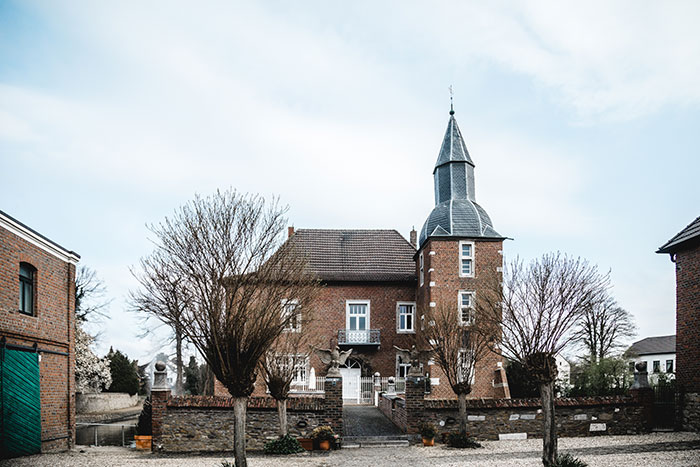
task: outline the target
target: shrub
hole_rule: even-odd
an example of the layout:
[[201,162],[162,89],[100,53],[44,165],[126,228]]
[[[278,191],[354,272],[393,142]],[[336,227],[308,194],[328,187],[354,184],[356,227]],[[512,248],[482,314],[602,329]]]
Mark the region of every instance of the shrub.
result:
[[448,446],[456,448],[479,448],[483,446],[473,438],[468,436],[468,434],[464,432],[458,433],[449,433],[447,441]]
[[318,441],[333,441],[335,438],[335,434],[330,426],[319,426],[313,430],[311,434],[311,438]]
[[420,433],[423,438],[428,439],[432,439],[434,438],[436,434],[436,430],[435,426],[431,423],[423,423],[420,427]]
[[556,462],[553,467],[588,467],[587,463],[575,457],[570,454],[559,454]]
[[145,399],[142,410],[139,416],[138,422],[136,428],[136,435],[152,435],[152,411],[151,398],[150,396]]
[[304,450],[297,439],[289,435],[287,435],[278,439],[267,442],[264,446],[264,454],[293,454],[305,451]]

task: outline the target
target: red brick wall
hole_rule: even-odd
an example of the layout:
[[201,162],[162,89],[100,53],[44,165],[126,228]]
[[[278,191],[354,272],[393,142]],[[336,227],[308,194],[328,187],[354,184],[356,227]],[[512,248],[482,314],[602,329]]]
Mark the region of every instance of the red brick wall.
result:
[[[64,261],[0,227],[0,336],[6,337],[8,343],[30,346],[37,342],[39,349],[67,352],[69,356],[41,353],[40,370],[42,435],[42,452],[71,448],[75,436],[74,357],[74,328],[75,324],[74,295],[75,266]],[[19,313],[19,262],[28,262],[36,268],[35,289],[35,316],[29,316]]]
[[[423,286],[418,286],[417,297],[419,313],[430,308],[430,303],[435,301],[436,307],[446,304],[457,309],[459,290],[475,292],[475,297],[478,301],[479,290],[487,279],[502,266],[502,241],[489,241],[466,239],[474,242],[474,277],[459,277],[459,239],[451,239],[429,238],[422,247],[424,262],[425,280]],[[494,397],[493,381],[497,363],[503,361],[500,355],[490,353],[477,363],[474,386],[469,398],[489,398]],[[440,379],[440,386],[432,386],[431,398],[456,398],[444,374],[437,365],[431,365],[430,369],[431,377]]]
[[677,371],[676,378],[688,393],[700,393],[700,245],[690,249],[679,251],[676,255],[676,281],[677,285],[676,326],[676,359]]

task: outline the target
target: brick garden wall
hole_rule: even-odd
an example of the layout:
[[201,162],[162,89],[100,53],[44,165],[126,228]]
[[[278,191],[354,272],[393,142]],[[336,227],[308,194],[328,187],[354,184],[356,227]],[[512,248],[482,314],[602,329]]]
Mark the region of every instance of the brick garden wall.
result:
[[[70,449],[75,437],[75,423],[74,372],[75,366],[74,343],[74,328],[75,324],[74,295],[75,265],[62,260],[4,228],[0,228],[0,337],[5,337],[9,344],[32,346],[36,343],[39,349],[64,353],[69,356],[42,352],[39,364],[40,380],[41,428],[42,452]],[[36,268],[34,285],[35,289],[35,315],[31,316],[19,312],[19,272],[20,262],[26,262]]]
[[[575,437],[605,434],[629,434],[643,432],[646,425],[642,405],[630,397],[597,397],[585,398],[558,399],[556,409],[558,432],[560,436]],[[467,400],[467,412],[468,416],[467,429],[470,434],[479,439],[499,439],[499,434],[526,433],[528,438],[533,437],[538,438],[542,436],[542,416],[538,399],[483,399],[485,400]],[[432,422],[440,433],[459,431],[458,401],[451,399],[443,400],[425,399],[421,422]],[[406,432],[405,402],[401,397],[383,395],[380,405],[380,410],[393,421],[396,426]],[[591,431],[591,429],[601,429],[601,431]],[[411,432],[417,432],[415,428]]]

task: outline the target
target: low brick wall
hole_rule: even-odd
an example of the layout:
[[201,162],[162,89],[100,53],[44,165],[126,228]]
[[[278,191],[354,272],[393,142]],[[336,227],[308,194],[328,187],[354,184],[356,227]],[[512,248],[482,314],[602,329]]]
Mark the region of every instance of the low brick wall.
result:
[[[594,397],[590,398],[565,398],[556,400],[556,416],[558,432],[560,436],[575,437],[608,434],[635,434],[645,431],[645,417],[644,408],[640,402],[631,397]],[[542,417],[540,401],[536,399],[473,399],[467,401],[467,431],[473,436],[479,439],[499,439],[499,435],[525,436],[538,438],[542,436]],[[445,400],[425,399],[423,404],[422,421],[434,423],[439,433],[459,431],[458,400]],[[379,408],[398,427],[406,431],[405,410],[402,415],[402,399],[382,394]]]

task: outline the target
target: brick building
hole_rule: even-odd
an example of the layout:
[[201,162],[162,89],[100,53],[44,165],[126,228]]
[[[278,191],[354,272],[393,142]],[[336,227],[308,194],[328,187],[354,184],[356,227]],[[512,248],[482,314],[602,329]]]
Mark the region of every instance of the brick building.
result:
[[0,210],[0,396],[1,400],[0,425],[0,444],[2,457],[7,457],[72,448],[75,436],[74,370],[75,363],[74,346],[75,313],[74,306],[75,266],[80,258],[77,254],[64,248],[6,214]]
[[656,253],[668,253],[675,264],[676,274],[676,379],[679,387],[685,394],[682,423],[684,428],[700,431],[700,216],[663,245]]
[[[289,229],[289,240],[305,253],[312,269],[325,286],[312,307],[316,317],[309,324],[329,347],[339,345],[342,350],[352,348],[353,353],[341,372],[343,379],[343,398],[360,400],[372,389],[361,387],[361,378],[375,375],[405,377],[411,363],[402,360],[395,347],[410,348],[420,330],[426,309],[444,304],[451,307],[464,318],[466,327],[482,281],[501,272],[503,236],[496,232],[487,213],[475,200],[474,166],[452,111],[434,170],[435,206],[418,234],[413,230],[408,241],[395,230],[359,230]],[[471,397],[499,397],[504,395],[505,373],[500,369],[501,355],[491,354],[478,363]],[[456,397],[435,365],[425,361],[424,372],[431,377],[433,397]],[[326,369],[315,354],[298,371],[298,380],[324,375]],[[256,385],[256,394],[264,395],[264,382]],[[217,383],[217,393],[225,393],[223,387]]]

